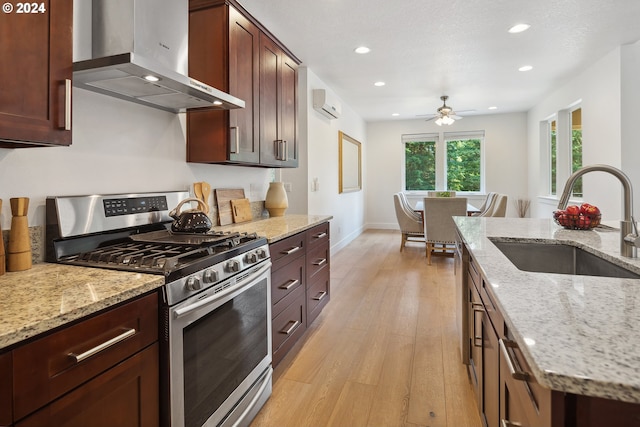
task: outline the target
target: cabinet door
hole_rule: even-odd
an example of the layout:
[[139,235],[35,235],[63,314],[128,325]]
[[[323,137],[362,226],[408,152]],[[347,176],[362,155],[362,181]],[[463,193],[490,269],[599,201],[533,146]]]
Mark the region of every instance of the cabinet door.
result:
[[12,421],[12,386],[13,382],[12,377],[12,356],[11,352],[0,354],[0,425],[5,426],[10,425]]
[[16,424],[16,427],[114,427],[155,427],[159,425],[159,395],[158,391],[159,381],[158,343],[153,345],[129,358],[90,381]]
[[280,166],[285,155],[283,152],[284,144],[281,138],[281,125],[280,121],[282,104],[280,87],[281,81],[282,51],[274,42],[265,35],[261,33],[260,42],[260,163],[264,165]]
[[[0,147],[18,147],[26,144],[43,145],[71,145],[70,117],[71,113],[72,41],[73,0],[57,0],[32,3],[5,3],[14,6],[13,13],[0,13],[0,57],[2,61],[0,68],[0,81],[2,85],[0,92]],[[18,13],[18,7],[32,8],[36,7],[36,13]]]
[[297,93],[298,65],[291,59],[287,56],[283,54],[282,67],[281,85],[282,89],[281,102],[281,132],[280,139],[283,140],[285,157],[282,161],[281,167],[297,167],[299,158],[297,134]]
[[259,74],[260,32],[257,27],[232,7],[229,7],[229,93],[245,101],[245,108],[229,110],[229,155],[231,160],[243,162],[258,163],[260,154],[259,149]]
[[494,330],[486,312],[482,316],[482,359],[483,363],[482,368],[482,414],[487,426],[499,426],[499,396],[500,390],[499,377],[500,373],[499,369],[500,353],[499,355],[498,336]]
[[482,413],[482,334],[482,322],[483,308],[482,303],[473,281],[473,276],[469,273],[469,316],[470,346],[469,373],[479,412]]

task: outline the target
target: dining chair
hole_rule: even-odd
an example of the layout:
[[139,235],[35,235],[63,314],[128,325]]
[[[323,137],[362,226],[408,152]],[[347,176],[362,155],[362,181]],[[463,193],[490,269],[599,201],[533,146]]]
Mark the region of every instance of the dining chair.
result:
[[401,192],[395,194],[399,195],[401,201],[407,212],[408,212],[418,220],[422,221],[422,215],[414,210],[414,209],[409,202],[407,197],[405,193]]
[[504,217],[506,216],[506,212],[508,196],[504,194],[499,194],[496,199],[495,206],[490,216],[495,217]]
[[478,214],[474,216],[485,217],[492,216],[493,212],[495,208],[499,198],[499,194],[497,193],[493,193],[493,196],[490,200],[489,197],[491,194],[490,192],[487,197],[486,204],[485,208]]
[[406,209],[399,194],[394,194],[394,203],[397,220],[401,231],[401,241],[400,252],[402,252],[405,246],[406,242],[418,242],[425,243],[423,225],[421,217],[411,209]]
[[489,192],[486,197],[483,203],[478,210],[481,211],[477,213],[472,215],[473,216],[479,216],[487,210],[487,209],[493,202],[498,193],[496,192]]
[[427,246],[426,250],[427,262],[431,266],[431,255],[433,251],[437,250],[443,253],[453,254],[455,248],[456,240],[455,224],[452,217],[455,216],[466,216],[467,212],[467,198],[459,197],[427,197],[423,199],[424,207],[424,234]]

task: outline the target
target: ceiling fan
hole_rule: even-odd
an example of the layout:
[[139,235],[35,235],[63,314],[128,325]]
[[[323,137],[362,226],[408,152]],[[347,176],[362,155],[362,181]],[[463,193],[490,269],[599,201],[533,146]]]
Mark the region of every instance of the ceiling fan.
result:
[[[461,120],[463,117],[457,115],[455,111],[449,106],[445,103],[449,96],[444,95],[439,98],[443,101],[443,105],[437,109],[437,113],[431,115],[432,117],[428,118],[427,121],[434,120],[436,124],[440,126],[444,124],[445,125],[449,125],[453,124],[457,120]],[[474,111],[472,110],[464,110],[467,111]]]

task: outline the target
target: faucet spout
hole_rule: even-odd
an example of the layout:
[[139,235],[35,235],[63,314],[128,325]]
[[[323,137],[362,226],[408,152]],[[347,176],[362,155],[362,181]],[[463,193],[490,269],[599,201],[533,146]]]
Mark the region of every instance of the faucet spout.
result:
[[609,165],[601,164],[593,164],[581,168],[576,171],[568,178],[558,204],[558,209],[565,209],[567,205],[576,181],[582,176],[587,173],[595,171],[600,171],[608,173],[616,177],[621,183],[623,187],[623,202],[624,218],[621,222],[621,241],[620,245],[621,255],[627,257],[637,257],[636,245],[633,242],[640,242],[636,233],[633,215],[633,196],[632,183],[626,174],[620,170]]

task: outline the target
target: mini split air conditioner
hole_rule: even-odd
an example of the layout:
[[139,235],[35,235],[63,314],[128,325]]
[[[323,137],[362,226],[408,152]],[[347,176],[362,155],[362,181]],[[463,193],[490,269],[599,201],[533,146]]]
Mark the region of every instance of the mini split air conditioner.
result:
[[341,113],[341,105],[333,98],[323,89],[313,89],[313,107],[320,113],[326,117],[330,119],[334,119],[340,117]]

